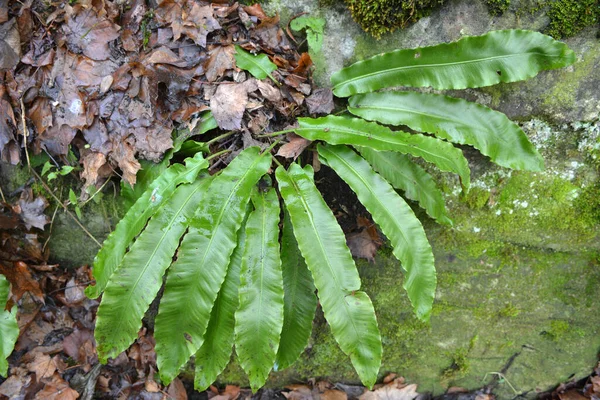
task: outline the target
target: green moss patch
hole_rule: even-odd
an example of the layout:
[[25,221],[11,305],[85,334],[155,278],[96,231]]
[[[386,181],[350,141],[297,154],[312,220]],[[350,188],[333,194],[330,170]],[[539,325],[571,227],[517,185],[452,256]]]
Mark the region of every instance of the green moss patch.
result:
[[376,38],[380,38],[383,34],[391,32],[399,28],[403,28],[429,14],[436,7],[444,3],[444,0],[375,0],[371,1],[357,0],[345,0],[354,20],[359,24],[364,31],[369,33]]

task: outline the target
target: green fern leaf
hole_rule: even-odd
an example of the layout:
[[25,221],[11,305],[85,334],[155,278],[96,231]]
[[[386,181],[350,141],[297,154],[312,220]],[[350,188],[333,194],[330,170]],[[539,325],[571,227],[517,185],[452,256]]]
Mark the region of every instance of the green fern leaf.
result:
[[293,129],[297,134],[309,140],[322,140],[330,144],[343,144],[367,147],[382,151],[389,150],[420,157],[429,162],[434,163],[441,171],[454,172],[460,176],[462,185],[468,189],[470,185],[470,172],[467,161],[461,151],[449,143],[435,138],[418,134],[411,134],[400,131],[393,131],[388,128],[373,122],[369,122],[358,118],[348,118],[336,116],[328,116],[316,119],[308,118],[299,118],[299,128]]
[[91,298],[96,298],[103,292],[111,276],[121,263],[128,246],[137,235],[142,231],[148,220],[166,201],[173,194],[178,184],[194,182],[201,170],[207,168],[208,162],[198,153],[194,158],[187,158],[185,166],[180,164],[173,165],[151,184],[143,195],[138,199],[104,242],[102,247],[94,259],[93,272],[96,284],[87,288],[85,294]]
[[448,214],[442,192],[438,188],[432,177],[421,167],[411,160],[409,156],[393,152],[377,151],[367,147],[358,147],[357,149],[360,153],[382,177],[388,181],[393,187],[404,191],[405,197],[418,202],[420,206],[426,210],[427,214],[442,224],[451,225],[453,224]]
[[383,92],[353,96],[349,101],[349,111],[363,118],[389,125],[405,125],[417,131],[432,133],[439,137],[455,143],[472,145],[497,164],[512,169],[538,171],[543,170],[543,159],[521,129],[505,115],[481,105],[461,99],[446,96],[413,92]]
[[231,255],[237,244],[236,236],[244,218],[246,205],[249,201],[251,190],[271,166],[271,153],[260,154],[259,147],[249,147],[238,155],[212,182],[180,247],[177,260],[170,269],[155,324],[157,363],[163,382],[167,385],[178,373],[180,368],[201,347],[213,304],[225,278]]
[[246,226],[246,241],[240,277],[239,300],[239,307],[235,314],[235,346],[240,364],[248,376],[251,388],[255,392],[264,385],[276,359],[283,322],[284,297],[279,242],[279,201],[275,189],[271,188],[266,192],[255,189],[252,195],[252,200],[255,210],[250,214]]
[[514,82],[534,77],[542,70],[557,69],[575,63],[575,55],[566,45],[538,32],[522,30],[493,31],[481,36],[467,36],[455,42],[420,48],[399,50],[379,55],[356,63],[333,74],[331,80],[336,96],[346,97],[354,94],[370,92],[387,87],[403,86],[418,87],[432,87],[436,89],[461,89],[488,86],[503,82]]
[[285,212],[281,241],[281,251],[284,297],[284,321],[275,368],[277,370],[285,369],[294,363],[307,345],[312,331],[312,324],[317,304],[314,284],[309,271],[299,251],[297,242],[294,236],[289,214]]
[[332,168],[351,188],[357,195],[359,200],[371,214],[374,220],[391,242],[394,249],[393,253],[401,262],[406,273],[403,286],[407,292],[417,317],[426,321],[430,315],[436,288],[436,275],[432,250],[421,223],[416,217],[408,204],[398,195],[390,184],[373,171],[368,163],[351,149],[345,146],[326,146],[319,144],[318,150],[321,161]]
[[366,386],[371,387],[376,381],[382,355],[381,339],[373,307],[367,294],[360,291],[360,279],[350,252],[346,245],[344,235],[335,218],[315,186],[312,177],[313,169],[309,166],[304,170],[296,164],[292,164],[287,172],[282,166],[277,168],[276,175],[280,191],[291,219],[295,236],[300,250],[312,274],[325,317],[335,338],[343,352],[349,356],[361,380]]
[[251,73],[254,77],[261,80],[267,77],[271,78],[274,81],[276,81],[271,74],[271,73],[277,69],[277,66],[271,62],[266,54],[262,54],[254,55],[237,45],[235,47],[236,52],[234,56],[236,61],[236,66]]
[[95,335],[99,359],[104,363],[110,357],[114,358],[128,347],[134,341],[141,326],[144,314],[160,289],[164,273],[171,263],[172,258],[186,229],[211,180],[208,178],[178,187],[173,195],[150,220],[147,226],[130,248],[121,265],[113,274],[107,286],[97,313]]
[[11,311],[5,310],[6,304],[10,295],[10,286],[4,275],[0,275],[0,376],[7,377],[8,365],[7,358],[12,353],[19,334],[19,330],[16,318],[17,308],[15,304]]
[[[246,238],[244,221],[238,231],[237,246],[233,252],[225,279],[213,306],[202,345],[195,355],[195,371],[194,386],[197,391],[205,391],[216,380],[218,376],[225,368],[229,362],[234,342],[235,312],[239,304],[238,292],[242,259],[245,247]],[[249,214],[251,206],[247,204],[246,219]]]

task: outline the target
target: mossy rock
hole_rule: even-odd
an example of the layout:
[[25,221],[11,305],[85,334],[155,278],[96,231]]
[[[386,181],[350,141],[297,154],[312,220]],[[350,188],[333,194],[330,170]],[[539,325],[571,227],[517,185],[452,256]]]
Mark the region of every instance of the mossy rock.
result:
[[366,32],[372,35],[376,38],[380,38],[382,35],[407,26],[430,14],[433,9],[444,3],[444,0],[375,0],[371,1],[357,0],[345,0],[348,8],[353,18],[362,28]]

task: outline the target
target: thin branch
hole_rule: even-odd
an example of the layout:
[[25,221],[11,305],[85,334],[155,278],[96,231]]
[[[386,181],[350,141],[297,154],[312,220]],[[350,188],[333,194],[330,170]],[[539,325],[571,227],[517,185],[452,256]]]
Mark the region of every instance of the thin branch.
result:
[[63,209],[76,223],[99,247],[102,247],[101,243],[83,226],[76,216],[71,213],[68,209],[52,191],[48,186],[37,173],[34,169],[31,169],[32,174],[37,178],[46,190]]

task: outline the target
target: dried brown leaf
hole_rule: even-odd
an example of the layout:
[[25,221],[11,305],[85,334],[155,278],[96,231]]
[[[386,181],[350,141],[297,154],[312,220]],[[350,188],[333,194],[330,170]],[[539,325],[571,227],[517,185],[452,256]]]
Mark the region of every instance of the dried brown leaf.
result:
[[16,20],[14,18],[0,25],[0,71],[5,70],[12,70],[18,64],[21,54],[20,37]]
[[337,390],[327,390],[320,394],[320,396],[321,400],[347,400],[347,395],[345,392]]
[[68,383],[60,377],[58,373],[55,373],[51,378],[43,380],[45,385],[43,389],[37,393],[34,398],[36,400],[74,400],[79,397],[79,393],[71,388],[70,388]]
[[[167,393],[170,398],[174,400],[187,400],[188,398],[186,390],[183,384],[179,378],[175,378],[167,388]],[[238,390],[239,392],[239,387]]]
[[12,296],[15,301],[19,301],[25,293],[29,292],[32,296],[41,302],[44,302],[44,295],[38,283],[33,277],[27,264],[21,261],[18,261],[7,265],[0,263],[0,273],[4,275],[11,285],[11,290]]
[[394,382],[385,385],[374,391],[366,391],[359,398],[359,400],[413,400],[420,394],[416,392],[417,384],[405,385],[399,385]]
[[[0,97],[0,153],[3,153],[5,146],[10,142],[15,140],[14,135],[16,123],[12,108],[9,102],[4,99]],[[2,92],[2,88],[0,85],[0,93]]]
[[211,98],[210,103],[210,107],[219,128],[226,130],[234,130],[241,129],[241,123],[248,99],[248,93],[257,89],[257,85],[255,79],[251,79],[243,83],[225,84],[219,85],[215,93]]
[[122,178],[132,186],[135,184],[137,171],[141,168],[140,163],[135,159],[133,147],[127,142],[123,140],[111,140],[113,144],[113,151],[109,154],[110,159],[117,163],[122,172]]
[[310,114],[329,114],[334,108],[332,89],[316,89],[311,95],[306,98],[306,103]]
[[31,106],[27,110],[27,114],[28,118],[32,121],[38,134],[44,133],[48,128],[52,126],[52,111],[50,105],[50,100],[45,97],[37,97]]
[[287,158],[292,158],[295,160],[304,150],[307,147],[312,143],[311,141],[292,133],[287,135],[289,142],[280,147],[276,155]]
[[213,82],[222,77],[225,71],[233,69],[235,65],[235,47],[232,45],[227,45],[223,46],[218,46],[209,51],[209,57],[204,66],[206,79],[210,82]]
[[377,251],[378,246],[374,243],[369,234],[366,230],[360,232],[347,235],[346,240],[353,257],[362,258],[366,259],[374,263],[374,258]]
[[67,23],[63,25],[62,29],[65,35],[68,49],[77,54],[81,53],[94,60],[107,60],[110,56],[109,42],[119,38],[119,26],[113,23],[104,16],[99,16],[93,7],[86,9],[80,8],[80,11],[75,15],[66,15],[67,19]]
[[36,380],[39,381],[44,378],[49,378],[53,375],[57,368],[55,362],[49,355],[34,351],[33,360],[27,364],[28,370],[36,374]]
[[40,196],[34,198],[31,189],[23,191],[19,200],[17,203],[18,208],[18,212],[27,229],[34,227],[43,230],[45,225],[50,222],[49,217],[44,214],[44,211],[48,204],[47,200]]

